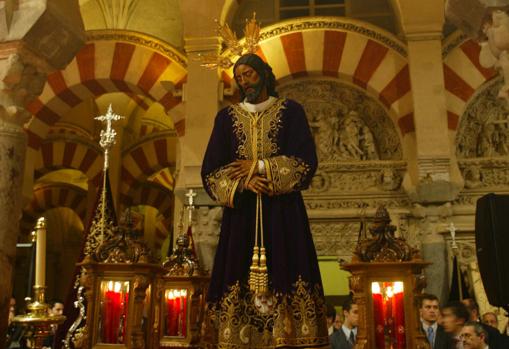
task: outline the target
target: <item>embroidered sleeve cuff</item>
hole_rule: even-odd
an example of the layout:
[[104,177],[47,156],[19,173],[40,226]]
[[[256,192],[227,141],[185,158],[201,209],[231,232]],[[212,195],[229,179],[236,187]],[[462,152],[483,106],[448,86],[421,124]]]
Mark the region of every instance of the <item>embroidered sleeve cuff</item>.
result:
[[298,190],[310,169],[310,167],[305,162],[298,158],[283,156],[276,156],[268,159],[264,159],[267,177],[273,186],[274,194],[283,194]]
[[223,167],[213,172],[206,177],[206,183],[216,202],[222,205],[230,207],[234,207],[234,202],[235,194],[240,183],[241,179],[231,180],[227,174],[226,168]]

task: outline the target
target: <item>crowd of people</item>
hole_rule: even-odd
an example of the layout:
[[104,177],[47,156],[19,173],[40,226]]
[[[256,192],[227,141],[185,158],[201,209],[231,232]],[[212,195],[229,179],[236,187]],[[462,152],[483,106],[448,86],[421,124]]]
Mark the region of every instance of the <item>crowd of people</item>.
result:
[[[478,304],[472,299],[465,299],[461,301],[451,301],[441,307],[437,296],[430,294],[422,294],[418,301],[418,308],[422,331],[429,343],[431,349],[509,349],[509,338],[506,331],[500,333],[497,315],[492,312],[487,312],[480,316]],[[359,318],[358,307],[348,298],[342,306],[342,316],[336,312],[333,306],[327,306],[327,322],[332,349],[349,349],[354,348],[357,337],[357,329]]]

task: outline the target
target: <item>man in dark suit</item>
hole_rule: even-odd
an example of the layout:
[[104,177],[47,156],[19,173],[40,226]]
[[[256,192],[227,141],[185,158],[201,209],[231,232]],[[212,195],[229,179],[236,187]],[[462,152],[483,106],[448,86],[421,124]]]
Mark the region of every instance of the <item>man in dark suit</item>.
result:
[[462,329],[464,325],[469,319],[469,314],[468,310],[464,304],[458,301],[451,301],[443,307],[441,311],[442,317],[442,322],[444,329],[447,334],[448,338],[448,344],[447,348],[459,349],[463,349],[462,343],[460,335]]
[[461,301],[467,308],[469,312],[470,317],[469,318],[470,321],[476,322],[481,324],[487,334],[489,349],[509,349],[509,339],[507,336],[503,336],[498,330],[488,325],[481,323],[480,318],[479,311],[479,307],[476,301],[471,298],[468,298]]
[[358,310],[358,306],[353,303],[351,299],[348,299],[343,305],[344,322],[340,330],[336,331],[330,336],[331,348],[334,349],[352,349],[355,345],[357,334],[357,328],[359,319]]
[[430,344],[431,349],[447,349],[447,336],[442,326],[440,326],[437,322],[440,310],[438,297],[432,294],[422,294],[418,300],[418,306],[422,330],[424,333]]
[[336,312],[335,307],[328,303],[326,305],[326,319],[327,323],[328,333],[329,336],[333,334],[333,332],[337,331],[338,330],[334,327],[334,323],[336,316]]

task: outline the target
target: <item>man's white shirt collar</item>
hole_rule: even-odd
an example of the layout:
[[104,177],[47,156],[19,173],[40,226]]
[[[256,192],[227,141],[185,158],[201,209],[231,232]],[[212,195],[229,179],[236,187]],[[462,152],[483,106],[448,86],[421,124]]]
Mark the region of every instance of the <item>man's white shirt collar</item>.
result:
[[433,331],[436,335],[437,327],[437,322],[434,322],[431,326],[426,324],[422,318],[421,321],[424,331],[427,333],[429,327],[432,327],[433,329]]
[[271,106],[277,99],[276,97],[270,96],[269,95],[268,99],[262,102],[257,104],[253,104],[248,102],[245,100],[239,104],[245,110],[252,113],[255,112],[261,112],[265,110]]
[[357,327],[355,327],[352,329],[350,329],[344,325],[342,325],[342,329],[347,339],[347,341],[350,337],[350,332],[352,332],[353,331],[355,339],[356,339],[357,335]]

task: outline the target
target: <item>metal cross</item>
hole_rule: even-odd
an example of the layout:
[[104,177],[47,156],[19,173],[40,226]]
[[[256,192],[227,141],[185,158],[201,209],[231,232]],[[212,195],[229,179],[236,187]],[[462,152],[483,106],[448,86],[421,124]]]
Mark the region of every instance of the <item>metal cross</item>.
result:
[[194,197],[198,196],[197,195],[197,194],[193,189],[189,189],[187,193],[185,195],[188,199],[188,205],[190,206],[194,206]]
[[189,222],[189,226],[191,226],[192,222],[192,213],[194,209],[194,197],[198,196],[197,195],[197,194],[193,189],[189,189],[187,193],[185,195],[188,199],[188,208],[189,216],[188,218]]
[[94,119],[106,123],[106,130],[101,130],[100,137],[100,145],[104,150],[105,161],[104,164],[104,170],[108,169],[109,165],[109,149],[115,144],[115,140],[116,132],[112,127],[112,121],[116,121],[126,118],[124,117],[113,113],[111,104],[110,103],[106,114],[95,117]]

